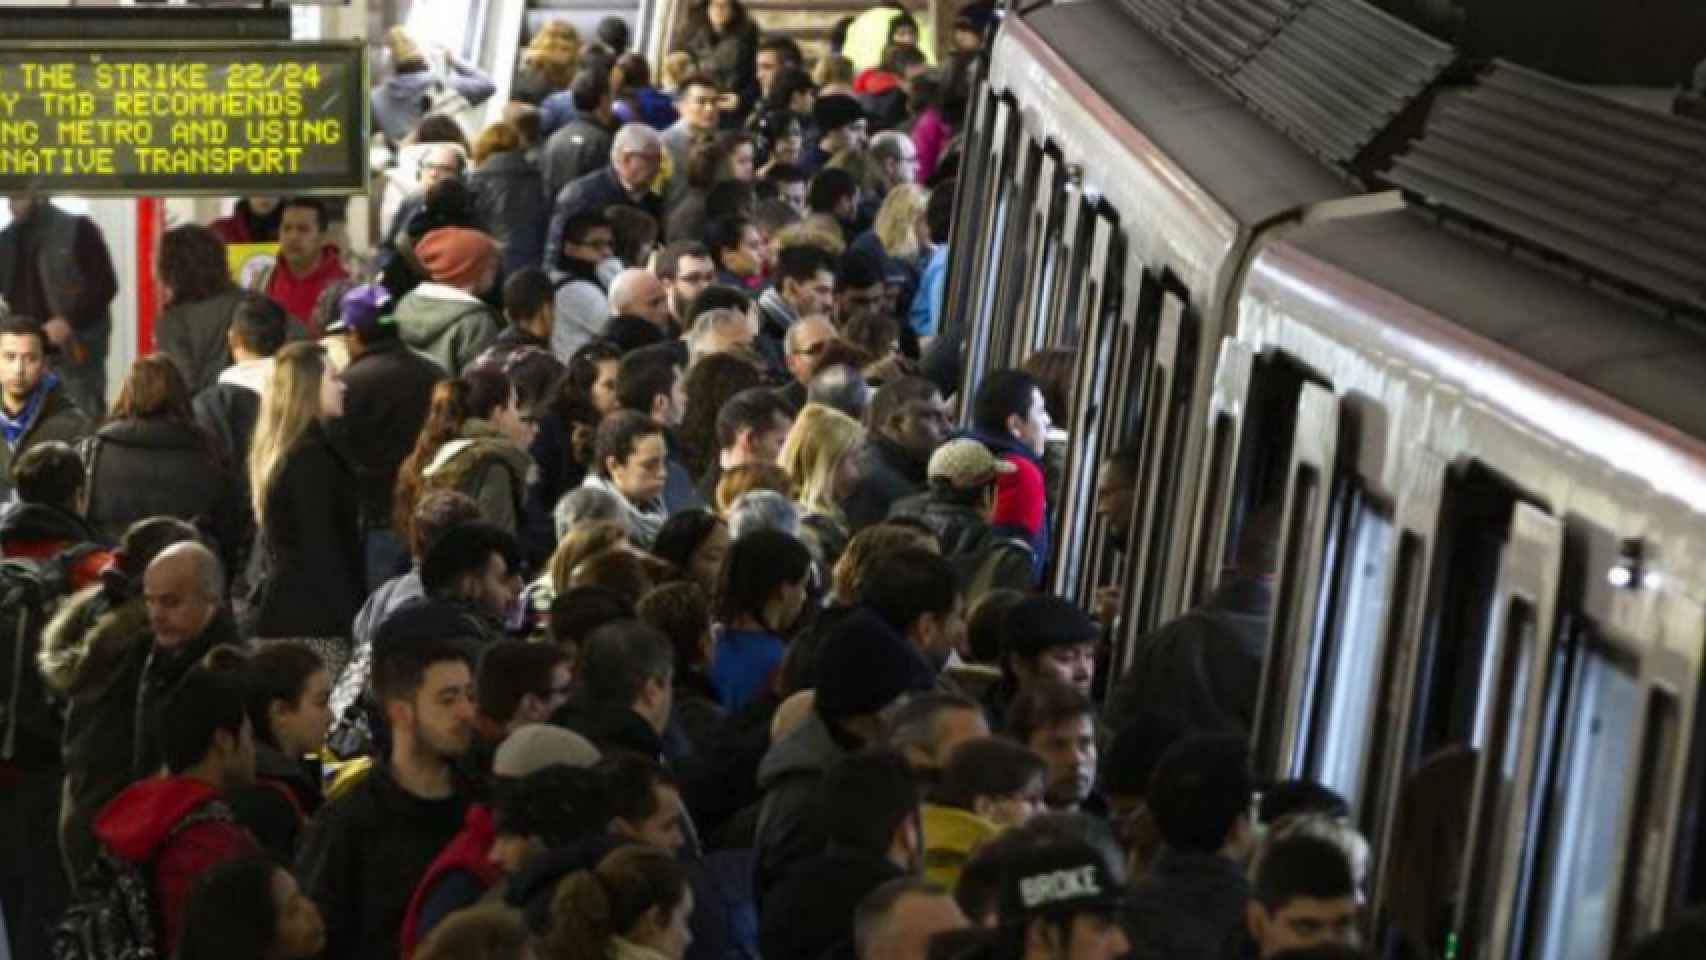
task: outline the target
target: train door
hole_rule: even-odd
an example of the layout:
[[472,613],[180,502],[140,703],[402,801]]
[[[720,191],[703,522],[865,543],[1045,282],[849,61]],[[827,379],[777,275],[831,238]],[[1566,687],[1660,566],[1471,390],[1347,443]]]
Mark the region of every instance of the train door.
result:
[[1700,673],[1699,658],[1694,653],[1706,614],[1698,604],[1675,595],[1659,597],[1664,578],[1642,540],[1620,540],[1608,531],[1573,524],[1567,548],[1554,676],[1556,709],[1548,728],[1557,731],[1536,795],[1538,845],[1533,876],[1513,911],[1513,955],[1580,960],[1621,955],[1638,936],[1665,923],[1673,903],[1698,903],[1703,891],[1687,868],[1673,869],[1694,858],[1698,845],[1684,815],[1684,785],[1693,750],[1687,733]]
[[[1405,709],[1386,741],[1395,744],[1388,778],[1398,778],[1386,805],[1378,855],[1384,865],[1374,899],[1377,936],[1392,956],[1419,951],[1481,957],[1511,957],[1519,910],[1535,880],[1536,782],[1558,744],[1553,732],[1559,712],[1556,611],[1563,542],[1562,524],[1476,463],[1448,474],[1442,491],[1426,620],[1387,690]],[[1409,600],[1400,597],[1393,609],[1408,617]],[[1404,571],[1395,578],[1403,591]]]
[[1000,355],[995,344],[998,327],[1000,292],[1022,272],[1007,254],[1011,234],[1021,231],[1028,200],[1029,143],[1012,100],[988,95],[978,114],[988,120],[988,154],[982,182],[967,177],[958,198],[956,249],[970,256],[956,256],[954,291],[947,303],[946,317],[968,317],[959,391],[962,420],[969,423],[969,401],[982,377]]
[[1176,500],[1182,476],[1180,465],[1192,394],[1200,320],[1190,305],[1187,291],[1153,271],[1129,267],[1142,281],[1135,327],[1128,347],[1115,357],[1124,374],[1109,402],[1117,412],[1117,439],[1110,450],[1134,443],[1137,448],[1137,481],[1121,586],[1124,598],[1119,631],[1120,642],[1115,665],[1118,676],[1128,667],[1134,642],[1161,622],[1174,524],[1179,522]]
[[[1118,437],[1117,425],[1110,424],[1108,398],[1117,395],[1113,385],[1122,380],[1124,368],[1116,361],[1122,348],[1124,288],[1124,243],[1112,210],[1105,207],[1094,212],[1087,268],[1075,301],[1082,307],[1070,318],[1070,342],[1076,350],[1072,419],[1065,427],[1071,440],[1055,527],[1061,533],[1053,576],[1053,591],[1085,604],[1116,561],[1109,537],[1120,522],[1129,527],[1129,516],[1118,518],[1105,515],[1096,502],[1097,467],[1115,451]],[[1121,528],[1115,538],[1123,542],[1130,530]],[[1128,335],[1123,346],[1130,348]]]

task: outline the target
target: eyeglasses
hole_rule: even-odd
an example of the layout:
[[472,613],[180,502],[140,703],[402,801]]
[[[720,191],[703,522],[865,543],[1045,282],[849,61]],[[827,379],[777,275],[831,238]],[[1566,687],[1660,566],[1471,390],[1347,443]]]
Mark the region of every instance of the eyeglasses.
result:
[[823,353],[827,349],[828,341],[824,340],[802,346],[795,351],[796,355],[809,356],[817,356]]

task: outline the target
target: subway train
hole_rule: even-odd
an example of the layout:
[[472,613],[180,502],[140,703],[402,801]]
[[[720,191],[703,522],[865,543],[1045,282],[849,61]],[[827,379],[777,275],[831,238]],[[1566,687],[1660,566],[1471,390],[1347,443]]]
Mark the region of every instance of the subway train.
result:
[[[1211,594],[1243,528],[1258,510],[1279,510],[1280,564],[1252,752],[1260,778],[1311,777],[1345,794],[1374,853],[1367,891],[1372,942],[1388,957],[1418,939],[1454,957],[1610,958],[1706,896],[1706,836],[1698,829],[1705,745],[1699,701],[1706,606],[1706,126],[1634,108],[1504,62],[1477,62],[1355,0],[1082,0],[1009,11],[994,37],[968,114],[942,342],[958,345],[960,396],[971,397],[982,375],[1048,347],[1076,351],[1068,463],[1056,510],[1052,587],[1087,603],[1097,584],[1124,585],[1114,661],[1123,667],[1137,638]],[[1137,448],[1137,493],[1131,516],[1103,520],[1093,510],[1097,467],[1116,450]]]

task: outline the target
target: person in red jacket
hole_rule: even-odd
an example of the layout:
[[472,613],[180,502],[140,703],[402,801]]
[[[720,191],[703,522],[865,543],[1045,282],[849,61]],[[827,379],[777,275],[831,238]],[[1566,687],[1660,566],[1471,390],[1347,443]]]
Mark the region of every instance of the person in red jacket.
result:
[[323,290],[332,283],[348,278],[337,246],[326,242],[327,216],[325,209],[316,199],[294,196],[283,204],[279,233],[279,254],[274,266],[264,275],[261,291],[284,307],[288,313],[308,327],[310,337],[318,338],[322,332],[312,326],[312,316],[315,305]]
[[408,960],[434,928],[454,912],[475,905],[489,888],[523,871],[539,854],[603,832],[611,815],[600,774],[591,769],[555,764],[516,780],[500,775],[500,800],[495,807],[475,803],[468,808],[462,830],[447,844],[427,870],[413,894],[400,933],[401,957]]
[[226,791],[253,782],[255,775],[255,749],[241,686],[234,676],[197,666],[188,671],[168,701],[162,716],[161,735],[168,774],[135,782],[103,808],[95,822],[95,835],[107,851],[142,868],[152,878],[152,895],[164,956],[175,952],[185,904],[194,878],[218,864],[260,850],[252,835],[236,824],[220,796]]

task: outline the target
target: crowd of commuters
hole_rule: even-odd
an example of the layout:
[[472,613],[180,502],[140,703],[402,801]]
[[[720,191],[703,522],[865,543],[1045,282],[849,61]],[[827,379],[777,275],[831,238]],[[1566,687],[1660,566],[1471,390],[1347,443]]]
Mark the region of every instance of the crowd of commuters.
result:
[[[1074,356],[1058,349],[984,377],[970,397],[921,375],[920,352],[945,334],[942,295],[968,80],[990,13],[966,6],[939,63],[928,30],[903,9],[878,5],[845,25],[814,65],[788,36],[764,33],[738,0],[704,0],[662,64],[646,63],[617,19],[587,38],[556,22],[532,38],[504,122],[465,132],[456,111],[493,93],[479,69],[390,34],[390,73],[372,97],[375,128],[418,165],[367,274],[328,240],[332,212],[313,199],[249,197],[213,226],[174,226],[161,240],[157,352],[136,359],[109,409],[100,379],[114,275],[97,230],[39,197],[11,197],[14,224],[0,234],[0,602],[0,632],[13,639],[0,672],[0,908],[14,956],[92,957],[139,944],[161,957],[489,960],[821,960],[1361,957],[1370,854],[1343,799],[1315,783],[1253,783],[1249,751],[1277,562],[1277,516],[1261,508],[1246,519],[1224,584],[1202,606],[1140,641],[1123,676],[1109,668],[1120,587],[1102,587],[1088,611],[1047,592]],[[1396,894],[1391,942],[1410,958],[1447,956],[1475,754],[1430,758],[1398,836],[1414,865]],[[1094,505],[1117,552],[1134,515],[1138,459],[1124,449],[1099,466]],[[277,241],[277,264],[248,291],[225,270],[224,244]]]

